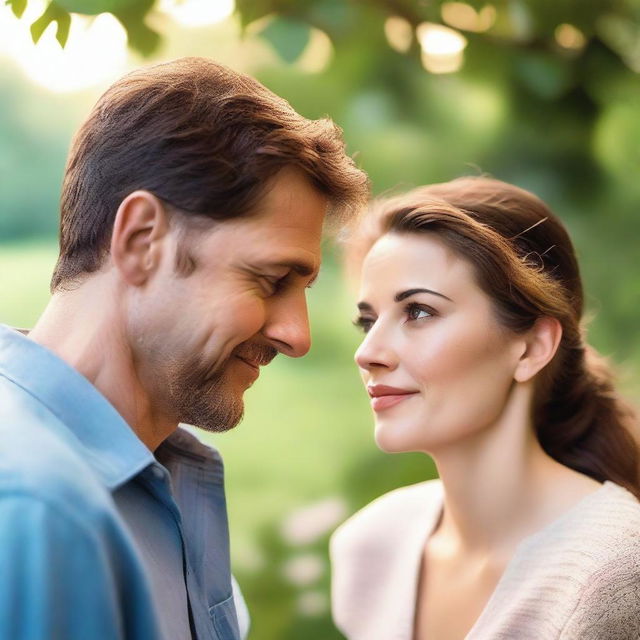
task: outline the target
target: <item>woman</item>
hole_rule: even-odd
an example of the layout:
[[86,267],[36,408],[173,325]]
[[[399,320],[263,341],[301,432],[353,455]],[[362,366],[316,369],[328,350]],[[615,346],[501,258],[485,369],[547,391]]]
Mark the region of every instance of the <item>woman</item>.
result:
[[441,479],[395,490],[374,501],[340,527],[332,539],[334,620],[349,640],[574,639],[640,638],[640,515],[637,446],[630,432],[635,418],[615,392],[605,365],[584,342],[580,326],[584,296],[575,255],[565,228],[542,201],[524,190],[487,178],[465,178],[421,189],[380,204],[369,218],[362,272],[358,323],[366,335],[355,357],[372,402],[378,446],[388,452],[421,451],[433,456]]

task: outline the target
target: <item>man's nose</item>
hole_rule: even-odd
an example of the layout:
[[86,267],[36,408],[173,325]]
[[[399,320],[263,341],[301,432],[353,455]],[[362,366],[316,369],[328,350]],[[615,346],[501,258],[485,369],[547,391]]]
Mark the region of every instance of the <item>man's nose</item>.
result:
[[387,335],[383,326],[376,322],[366,335],[363,341],[355,353],[354,359],[359,368],[369,371],[376,369],[385,368],[391,370],[397,368],[397,357],[391,345],[391,336]]
[[282,353],[291,357],[301,357],[308,353],[311,345],[310,328],[305,294],[292,298],[287,298],[282,300],[270,310],[269,316],[263,332],[264,336]]

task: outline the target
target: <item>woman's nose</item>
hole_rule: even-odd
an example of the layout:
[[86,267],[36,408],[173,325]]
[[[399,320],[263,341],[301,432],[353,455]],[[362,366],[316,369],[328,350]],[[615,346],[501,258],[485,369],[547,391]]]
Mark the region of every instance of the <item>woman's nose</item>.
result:
[[354,359],[357,365],[362,369],[370,371],[371,369],[378,368],[394,369],[397,365],[397,357],[391,343],[390,337],[385,335],[385,333],[380,325],[376,328],[375,324],[369,331],[355,354]]

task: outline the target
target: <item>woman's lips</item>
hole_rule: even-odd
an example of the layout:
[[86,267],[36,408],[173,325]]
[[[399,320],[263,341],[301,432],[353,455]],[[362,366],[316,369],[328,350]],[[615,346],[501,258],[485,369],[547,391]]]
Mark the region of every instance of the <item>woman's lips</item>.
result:
[[375,397],[371,399],[371,405],[374,411],[378,412],[389,408],[394,406],[407,399],[415,395],[415,393],[409,393],[411,394],[393,395],[387,395],[383,396]]
[[419,392],[390,387],[385,385],[376,385],[367,388],[368,392],[371,397],[371,405],[373,410],[377,412],[390,408],[415,395]]

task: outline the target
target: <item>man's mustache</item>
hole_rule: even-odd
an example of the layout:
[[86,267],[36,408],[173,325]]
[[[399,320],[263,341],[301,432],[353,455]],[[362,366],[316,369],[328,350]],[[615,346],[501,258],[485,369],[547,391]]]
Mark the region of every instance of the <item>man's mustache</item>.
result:
[[270,363],[278,354],[278,350],[271,346],[248,343],[240,345],[232,354],[259,366],[264,366]]

